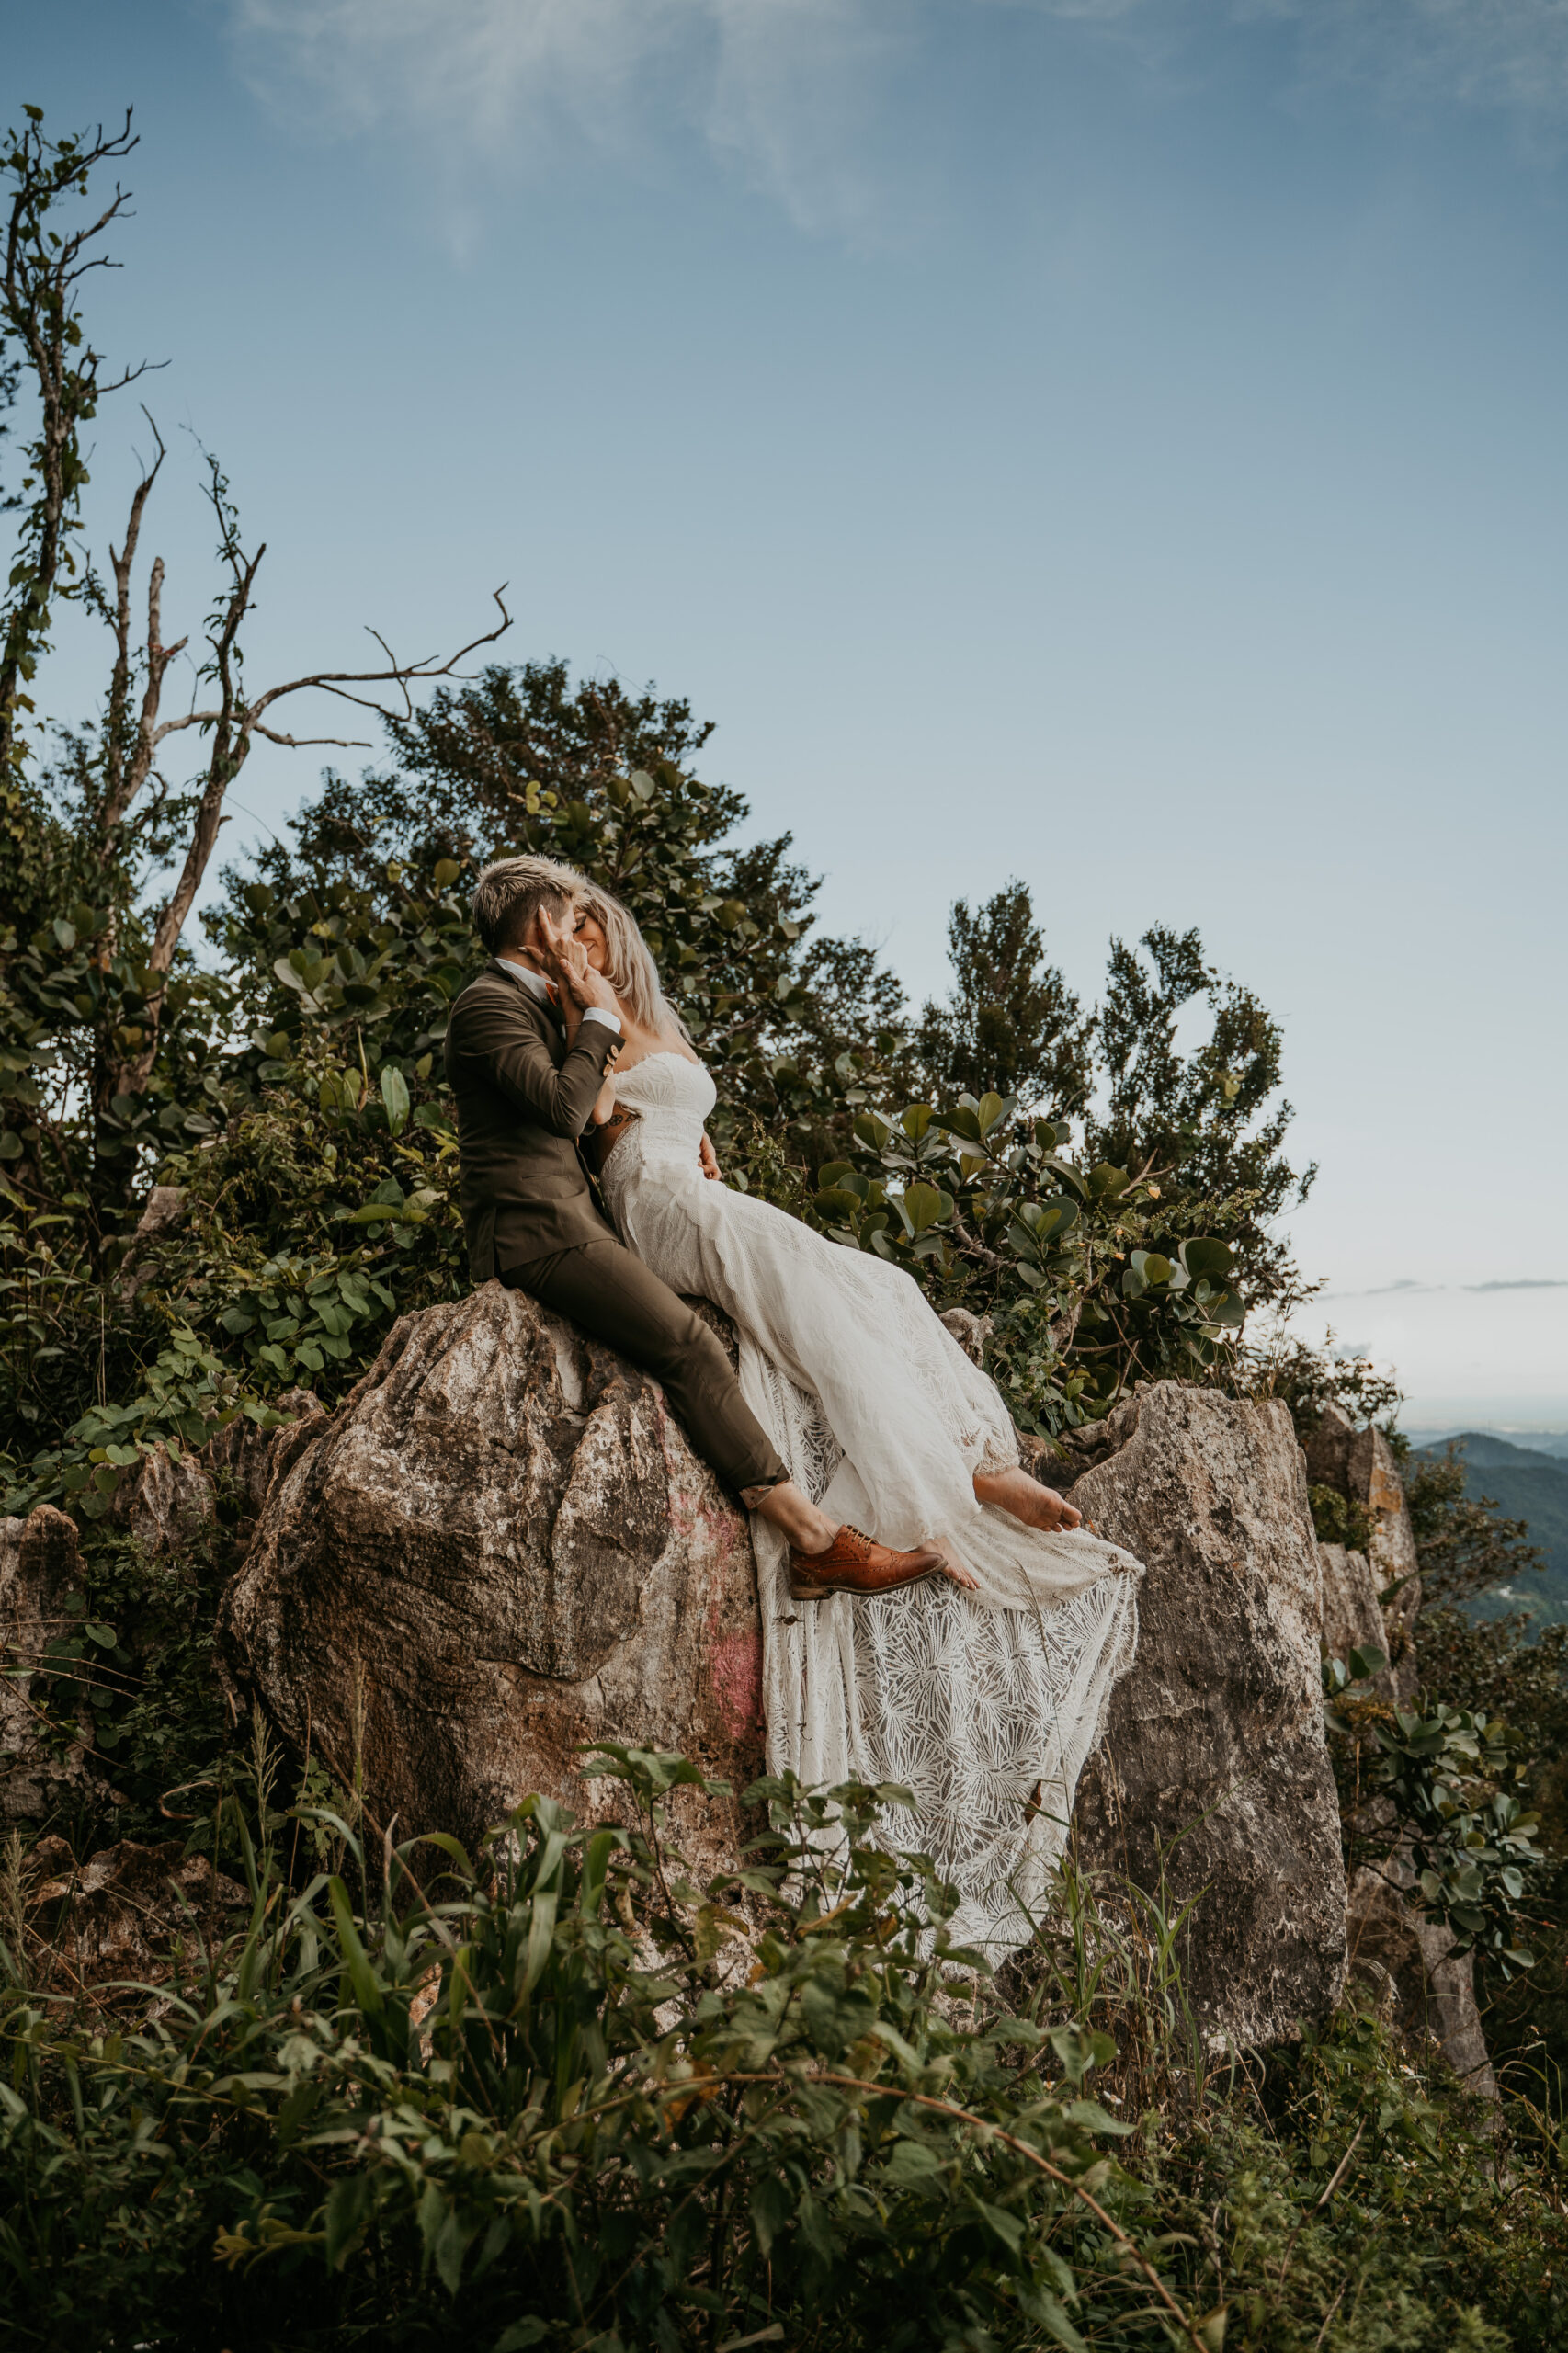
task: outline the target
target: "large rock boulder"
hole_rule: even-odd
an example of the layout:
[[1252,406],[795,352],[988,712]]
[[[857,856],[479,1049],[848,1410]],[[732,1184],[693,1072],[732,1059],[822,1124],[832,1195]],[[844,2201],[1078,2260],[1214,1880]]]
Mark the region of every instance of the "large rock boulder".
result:
[[[491,1281],[465,1299],[399,1321],[371,1370],[335,1416],[299,1438],[291,1460],[272,1481],[245,1562],[224,1598],[221,1634],[231,1668],[301,1753],[308,1748],[345,1786],[360,1775],[373,1815],[402,1837],[437,1828],[472,1840],[532,1790],[553,1793],[588,1815],[602,1811],[603,1786],[581,1779],[579,1747],[598,1740],[682,1750],[742,1790],[763,1764],[760,1625],[747,1521],[693,1453],[655,1382],[519,1293]],[[738,1806],[695,1812],[683,1827],[719,1859],[734,1858],[743,1833]]]
[[1321,2018],[1340,1994],[1346,1966],[1345,1884],[1337,1803],[1323,1732],[1319,1642],[1320,1572],[1302,1459],[1284,1404],[1244,1403],[1164,1381],[1126,1401],[1095,1436],[1100,1457],[1071,1485],[1071,1498],[1100,1532],[1131,1550],[1146,1563],[1138,1660],[1111,1699],[1104,1746],[1082,1783],[1075,1823],[1082,1859],[1165,1897],[1169,1914],[1199,1895],[1180,1941],[1187,1992],[1209,2040],[1255,2047],[1290,2037],[1301,2018]]

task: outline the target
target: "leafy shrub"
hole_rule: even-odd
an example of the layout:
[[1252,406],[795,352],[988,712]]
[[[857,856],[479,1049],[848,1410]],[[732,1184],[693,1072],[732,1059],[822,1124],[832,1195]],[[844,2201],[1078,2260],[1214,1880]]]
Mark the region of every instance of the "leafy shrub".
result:
[[1401,2060],[1370,2020],[1346,2018],[1249,2080],[1189,2073],[1172,2116],[1128,2110],[1143,2030],[1131,1993],[1101,1977],[1076,2014],[1044,1993],[1009,2011],[975,1961],[947,1945],[948,1898],[925,1863],[885,1844],[901,1793],[856,1786],[823,1794],[775,1780],[748,1792],[772,1824],[742,1869],[694,1885],[668,1839],[665,1802],[699,1777],[679,1757],[609,1749],[598,1756],[630,1819],[582,1829],[548,1800],[530,1798],[474,1865],[446,1839],[366,1851],[342,1816],[304,1810],[327,1866],[291,1899],[278,1875],[282,1817],[266,1805],[237,1831],[256,1899],[249,1932],[153,2024],[103,2031],[51,2016],[17,1982],[6,2000],[11,2086],[0,2087],[0,2256],[17,2343],[234,2351],[351,2345],[708,2348],[744,2342],[838,2347],[1286,2348],[1463,2346],[1493,2353],[1562,2318],[1562,2226],[1556,2205],[1528,2180],[1506,2181],[1456,2093]]
[[1540,1870],[1537,1815],[1528,1808],[1529,1763],[1524,1736],[1503,1721],[1429,1699],[1405,1710],[1356,1687],[1387,1664],[1381,1652],[1357,1652],[1348,1663],[1324,1659],[1325,1718],[1339,1792],[1347,1866],[1387,1862],[1396,1850],[1410,1864],[1426,1916],[1450,1929],[1455,1953],[1482,1949],[1504,1970],[1530,1967],[1532,1956],[1518,1942],[1517,1920],[1528,1881]]

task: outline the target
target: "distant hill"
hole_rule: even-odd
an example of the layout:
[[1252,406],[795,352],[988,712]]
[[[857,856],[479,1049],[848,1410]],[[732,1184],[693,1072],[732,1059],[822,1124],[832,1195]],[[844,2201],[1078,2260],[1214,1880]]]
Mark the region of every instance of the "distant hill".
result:
[[1435,1428],[1412,1428],[1405,1433],[1415,1451],[1440,1453],[1446,1443],[1461,1441],[1470,1447],[1481,1443],[1504,1445],[1523,1452],[1568,1461],[1568,1431],[1531,1431],[1521,1435],[1494,1430],[1461,1432],[1446,1427]]
[[1517,1586],[1481,1597],[1471,1606],[1473,1616],[1485,1620],[1525,1611],[1536,1625],[1568,1620],[1568,1458],[1541,1451],[1483,1432],[1465,1432],[1440,1445],[1426,1445],[1415,1449],[1415,1458],[1442,1459],[1449,1444],[1464,1458],[1467,1495],[1491,1496],[1506,1516],[1527,1521],[1530,1539],[1545,1556],[1544,1573],[1522,1578]]

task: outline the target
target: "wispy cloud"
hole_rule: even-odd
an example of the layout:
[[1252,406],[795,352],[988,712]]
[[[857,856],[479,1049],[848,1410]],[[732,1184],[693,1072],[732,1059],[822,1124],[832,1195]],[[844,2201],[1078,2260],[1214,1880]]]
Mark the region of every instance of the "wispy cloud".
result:
[[[671,136],[698,141],[805,228],[877,243],[911,203],[908,187],[892,187],[880,127],[906,108],[901,69],[924,45],[996,41],[1026,17],[1056,18],[1064,38],[1103,40],[1122,48],[1135,70],[1167,84],[1173,103],[1241,52],[1262,57],[1280,103],[1355,88],[1381,105],[1500,107],[1543,129],[1568,123],[1568,0],[226,0],[241,69],[254,90],[290,119],[345,135],[387,126],[431,158],[448,196],[474,168],[545,167],[564,141],[585,143],[631,168],[650,167]],[[893,143],[909,154],[937,142],[905,124]],[[940,77],[912,103],[939,112],[946,101]],[[1027,70],[1049,71],[1035,42]]]
[[447,159],[502,165],[544,161],[570,135],[632,164],[651,156],[672,130],[704,142],[807,228],[853,231],[866,220],[874,194],[858,160],[866,106],[889,63],[914,32],[916,11],[882,0],[231,0],[231,25],[244,77],[263,99],[324,131],[351,134],[387,125],[437,142]]
[[305,105],[322,127],[351,131],[410,114],[460,131],[486,148],[510,142],[536,114],[560,108],[590,131],[614,125],[639,69],[712,14],[703,0],[233,0],[231,21],[247,74],[263,94],[280,103]]

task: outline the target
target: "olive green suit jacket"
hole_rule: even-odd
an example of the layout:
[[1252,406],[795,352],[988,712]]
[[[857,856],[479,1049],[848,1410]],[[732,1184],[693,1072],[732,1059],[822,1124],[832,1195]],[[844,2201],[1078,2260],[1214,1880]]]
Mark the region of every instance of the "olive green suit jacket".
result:
[[607,1023],[584,1021],[570,1050],[552,1010],[494,961],[459,996],[449,1017],[445,1044],[445,1070],[456,1101],[460,1159],[460,1197],[472,1279],[477,1282],[581,1244],[616,1238],[595,1201],[577,1142],[621,1039]]

